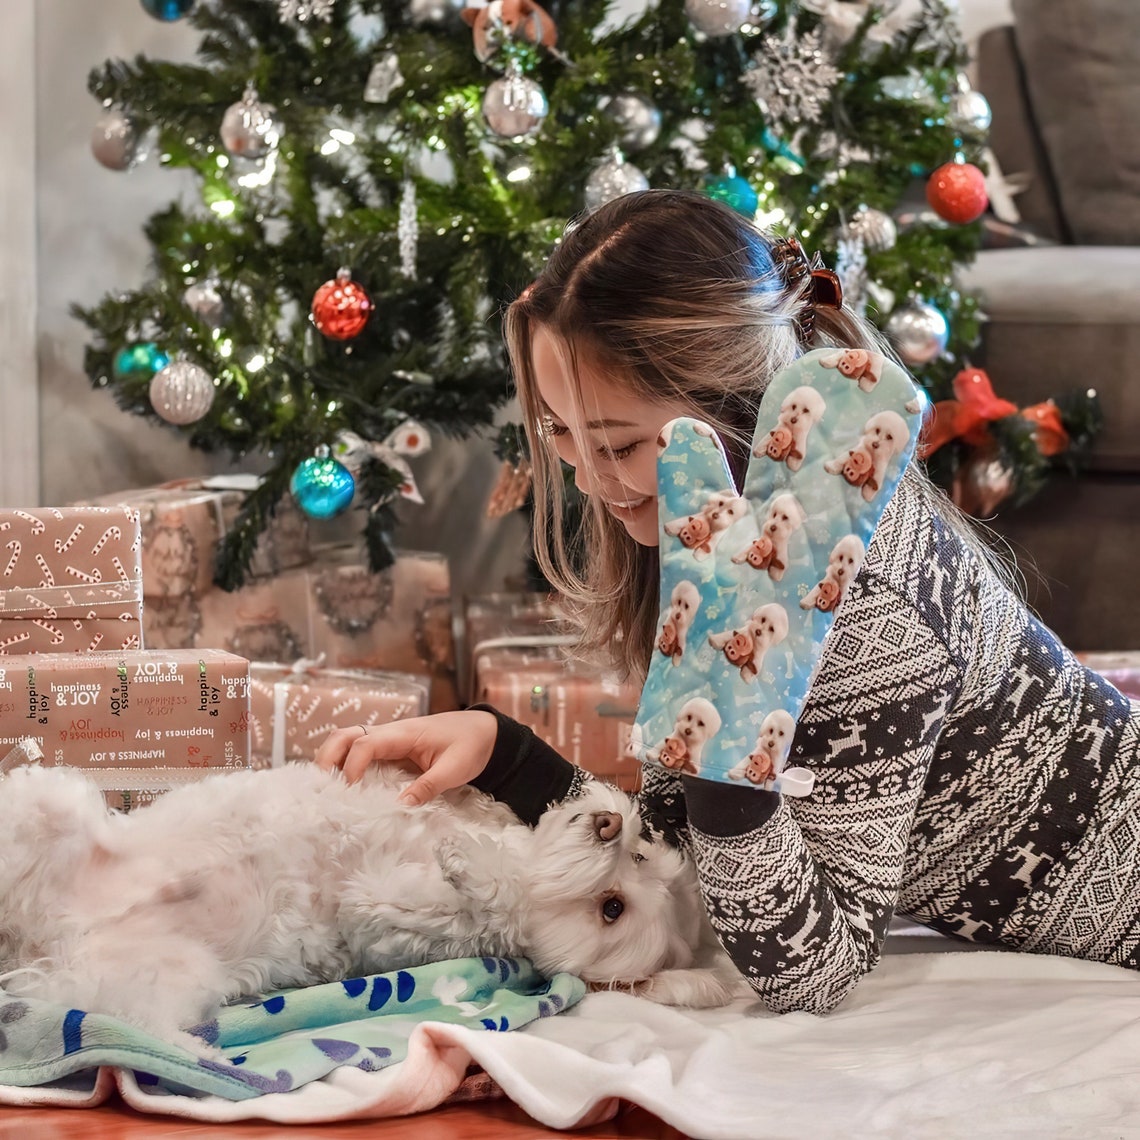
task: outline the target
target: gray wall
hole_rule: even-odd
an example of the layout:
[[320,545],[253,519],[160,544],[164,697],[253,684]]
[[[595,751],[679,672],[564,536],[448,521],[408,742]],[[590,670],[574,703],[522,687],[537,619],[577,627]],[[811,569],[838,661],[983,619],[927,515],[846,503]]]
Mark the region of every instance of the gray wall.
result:
[[[95,303],[105,292],[135,287],[147,274],[149,247],[140,228],[147,217],[173,199],[197,202],[196,179],[188,172],[163,169],[153,158],[127,173],[106,171],[91,156],[88,137],[101,108],[85,89],[89,69],[110,57],[154,56],[182,60],[192,58],[198,37],[187,24],[163,24],[147,15],[138,0],[36,0],[35,15],[39,331],[41,503],[51,505],[194,474],[226,470],[225,458],[191,451],[178,436],[120,411],[111,394],[93,390],[81,368],[86,329],[68,315],[70,303]],[[451,556],[457,591],[474,592],[500,588],[504,577],[520,572],[526,527],[519,515],[500,523],[477,522],[497,468],[488,444],[478,441],[460,443],[440,439],[431,453],[414,461],[427,505],[405,507],[401,542],[408,547],[442,550]]]

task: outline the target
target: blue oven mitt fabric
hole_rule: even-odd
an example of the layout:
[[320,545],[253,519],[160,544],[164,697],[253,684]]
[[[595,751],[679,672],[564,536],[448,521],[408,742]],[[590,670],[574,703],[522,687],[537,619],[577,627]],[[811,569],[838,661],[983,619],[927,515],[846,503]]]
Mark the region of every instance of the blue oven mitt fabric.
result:
[[814,777],[806,769],[785,767],[796,723],[821,656],[824,642],[862,561],[875,527],[914,453],[927,401],[902,368],[878,354],[861,350],[820,349],[807,354],[773,378],[763,398],[742,493],[736,490],[722,443],[708,425],[689,417],[670,421],[658,441],[658,490],[661,612],[654,655],[641,698],[632,743],[640,759],[697,777],[798,795],[810,794]]

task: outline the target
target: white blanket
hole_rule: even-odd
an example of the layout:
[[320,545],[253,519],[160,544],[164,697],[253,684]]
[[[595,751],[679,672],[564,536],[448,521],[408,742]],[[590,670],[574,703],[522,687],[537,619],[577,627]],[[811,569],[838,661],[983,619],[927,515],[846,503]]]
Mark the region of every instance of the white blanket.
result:
[[239,1102],[154,1094],[137,1086],[129,1072],[103,1072],[95,1090],[0,1089],[3,1102],[96,1104],[117,1085],[128,1102],[142,1109],[214,1122],[260,1117],[294,1123],[398,1114],[431,1108],[455,1090],[471,1060],[479,1064],[534,1118],[557,1129],[607,1118],[622,1098],[643,1106],[691,1137],[751,1139],[873,1137],[877,1140],[1000,1136],[1046,1138],[1140,1137],[1140,974],[1106,965],[1014,954],[977,952],[889,954],[840,1010],[826,1017],[769,1014],[748,998],[717,1012],[681,1012],[616,993],[590,995],[571,1012],[536,1022],[520,1032],[490,1033],[434,1023],[416,1028],[406,1062],[375,1074],[346,1068],[294,1092]]

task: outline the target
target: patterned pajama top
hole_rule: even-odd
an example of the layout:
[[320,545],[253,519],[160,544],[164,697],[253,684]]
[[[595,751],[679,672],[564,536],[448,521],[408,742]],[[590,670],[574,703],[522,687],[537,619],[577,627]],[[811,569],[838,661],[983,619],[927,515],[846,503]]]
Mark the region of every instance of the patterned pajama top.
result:
[[[802,799],[679,775],[652,764],[644,767],[640,809],[647,826],[690,850],[696,864],[708,915],[726,951],[770,1009],[824,1012],[837,1006],[876,963],[893,913],[971,941],[1140,967],[1140,707],[1079,663],[940,517],[924,489],[904,479],[880,522],[858,576],[836,618],[798,724],[789,761],[815,772],[815,790]],[[547,805],[579,792],[585,776],[518,723],[498,714],[500,735],[490,765],[475,783],[533,823]]]

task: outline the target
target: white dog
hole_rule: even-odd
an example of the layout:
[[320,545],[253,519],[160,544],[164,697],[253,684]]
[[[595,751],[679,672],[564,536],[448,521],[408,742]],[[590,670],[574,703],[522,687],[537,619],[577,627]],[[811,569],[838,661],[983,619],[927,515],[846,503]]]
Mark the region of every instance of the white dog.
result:
[[598,986],[628,983],[653,1000],[701,1006],[723,1004],[731,995],[724,967],[691,968],[708,932],[692,867],[677,850],[641,836],[641,821],[628,795],[593,781],[584,795],[548,810],[533,830],[484,794],[464,787],[413,809],[396,802],[409,774],[397,768],[375,769],[357,786],[307,763],[276,769],[223,774],[177,789],[129,815],[108,812],[96,787],[76,770],[28,767],[0,779],[0,970],[5,991],[114,1015],[165,1038],[200,1048],[202,1043],[181,1032],[212,1017],[221,1003],[246,995],[468,956],[526,956],[544,973],[569,971]]
[[776,778],[785,767],[795,732],[795,720],[786,710],[777,709],[767,715],[761,725],[756,743],[751,753],[727,773],[728,777],[735,780],[746,779],[755,785],[765,785]]
[[791,471],[798,471],[801,467],[806,454],[807,440],[811,430],[821,420],[826,409],[826,403],[817,389],[805,385],[792,390],[782,401],[775,426],[753,450],[754,457],[766,456],[784,462]]
[[825,612],[833,612],[842,601],[851,583],[855,579],[865,553],[864,545],[857,535],[844,535],[830,551],[827,568],[821,581],[809,591],[800,602],[801,609],[808,610],[815,608]]
[[842,475],[852,486],[860,486],[864,500],[870,501],[883,485],[890,460],[902,452],[908,442],[910,434],[906,423],[899,414],[891,410],[884,410],[870,417],[866,422],[859,443],[845,454],[825,463],[825,470],[831,474]]
[[660,750],[648,754],[649,760],[658,761],[666,767],[694,775],[699,774],[704,745],[721,729],[722,720],[715,706],[708,699],[696,697],[686,701],[677,715],[673,731],[665,740]]
[[671,594],[670,604],[657,645],[658,650],[672,659],[673,665],[678,665],[682,658],[686,645],[687,634],[696,616],[700,603],[699,589],[692,581],[682,580],[674,588]]
[[757,608],[743,627],[709,635],[709,642],[715,649],[722,650],[730,664],[739,667],[742,679],[746,681],[756,680],[767,651],[787,637],[789,626],[788,615],[783,606],[777,603],[769,603]]
[[702,560],[712,553],[729,527],[747,515],[748,503],[744,497],[726,492],[719,492],[711,495],[698,513],[673,520],[664,524],[663,529],[667,535],[681,538],[682,544],[693,551],[695,560]]

